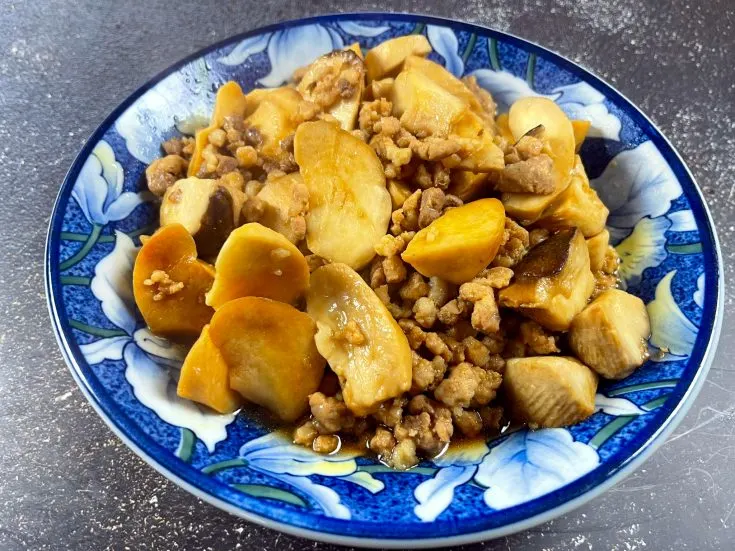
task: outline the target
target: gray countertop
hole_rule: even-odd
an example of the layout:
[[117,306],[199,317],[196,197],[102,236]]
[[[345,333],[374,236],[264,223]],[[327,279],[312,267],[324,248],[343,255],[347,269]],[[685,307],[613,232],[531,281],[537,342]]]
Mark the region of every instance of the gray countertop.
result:
[[[715,219],[723,249],[726,282],[735,271],[735,65],[735,12],[731,0],[642,2],[577,0],[493,1],[332,2],[169,2],[6,0],[0,3],[0,205],[2,254],[0,271],[0,549],[332,549],[288,536],[236,519],[195,498],[157,474],[114,436],[83,398],[66,367],[52,335],[43,290],[43,251],[47,222],[60,182],[85,139],[113,108],[140,85],[177,60],[213,42],[261,25],[315,13],[386,8],[448,16],[513,32],[566,55],[611,82],[648,113],[681,152],[700,183]],[[639,549],[734,549],[735,541],[735,369],[729,360],[735,353],[735,320],[732,285],[727,289],[725,321],[718,353],[703,389],[681,426],[643,467],[614,489],[564,517],[511,537],[471,547],[475,549],[589,549],[633,551]]]

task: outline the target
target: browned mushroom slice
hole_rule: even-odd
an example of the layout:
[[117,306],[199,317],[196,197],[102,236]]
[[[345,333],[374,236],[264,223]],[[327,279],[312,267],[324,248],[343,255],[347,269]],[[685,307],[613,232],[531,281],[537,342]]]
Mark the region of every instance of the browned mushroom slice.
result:
[[307,101],[314,102],[335,118],[344,130],[350,130],[354,129],[365,81],[366,68],[364,62],[352,49],[334,51],[320,57],[308,67],[297,89]]
[[582,234],[578,229],[573,228],[561,231],[535,246],[514,269],[515,275],[514,282],[500,292],[499,299],[502,306],[516,308],[548,329],[560,331],[567,329],[575,315],[583,309],[593,291],[595,282],[590,267],[586,244]]
[[239,224],[239,219],[244,197],[242,193],[215,180],[190,177],[179,181],[169,188],[163,198],[160,211],[160,221],[162,226],[179,222],[194,237],[199,255],[206,258],[216,256],[228,236]]

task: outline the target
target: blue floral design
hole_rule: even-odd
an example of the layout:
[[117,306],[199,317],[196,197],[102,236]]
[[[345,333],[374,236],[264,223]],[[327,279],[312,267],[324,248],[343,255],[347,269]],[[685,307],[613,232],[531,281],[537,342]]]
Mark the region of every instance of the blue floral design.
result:
[[647,216],[653,218],[665,215],[669,210],[673,201],[682,194],[681,186],[676,177],[656,146],[650,141],[645,141],[636,147],[619,153],[598,178],[591,180],[591,184],[610,211],[608,226],[616,229],[619,236],[621,232],[629,231],[642,219]]
[[114,152],[109,144],[102,139],[94,148],[91,155],[86,160],[77,179],[72,191],[72,196],[82,210],[87,220],[92,224],[105,225],[110,222],[125,219],[140,204],[147,199],[145,193],[123,192],[124,175],[122,167],[116,160]]
[[269,34],[258,35],[241,41],[226,55],[217,60],[224,65],[239,65],[247,61],[251,56],[266,51],[270,62],[270,73],[256,81],[265,87],[276,87],[285,83],[296,69],[307,65],[318,57],[334,50],[344,48],[345,44],[339,29],[354,36],[375,37],[387,31],[390,27],[382,26],[375,27],[364,25],[356,21],[336,22],[335,26],[317,24],[292,27]]
[[569,431],[564,429],[545,429],[537,431],[523,431],[513,434],[491,450],[480,465],[475,480],[488,488],[484,494],[485,504],[494,509],[503,509],[528,501],[557,489],[589,472],[599,465],[599,456],[594,449],[581,442],[575,442]]
[[418,485],[414,491],[414,496],[418,504],[414,508],[414,513],[424,522],[430,522],[434,520],[449,507],[453,500],[455,488],[472,481],[477,473],[478,466],[490,450],[484,442],[476,442],[471,445],[465,446],[458,450],[450,448],[444,455],[431,461],[439,468],[434,477]]
[[687,358],[692,352],[698,331],[698,326],[691,321],[681,310],[673,296],[671,289],[671,283],[677,272],[673,270],[665,275],[656,286],[655,297],[647,306],[651,324],[651,331],[650,344],[664,353],[652,355],[652,360],[658,362],[675,361]]
[[144,164],[149,164],[161,155],[161,143],[170,136],[175,126],[191,134],[199,126],[206,126],[214,101],[216,89],[221,83],[217,77],[208,70],[207,63],[201,58],[188,64],[160,81],[121,115],[115,122],[115,129],[124,140],[129,153]]
[[646,216],[638,222],[631,233],[621,242],[616,246],[621,262],[619,272],[621,279],[621,287],[625,289],[630,286],[636,285],[641,281],[644,270],[659,266],[668,256],[666,249],[666,233],[673,223],[665,216],[654,218]]
[[448,27],[433,25],[426,26],[427,37],[434,51],[441,55],[444,61],[444,65],[447,70],[456,76],[461,77],[464,73],[464,62],[458,51],[459,42],[454,32]]
[[314,482],[307,477],[311,475],[338,478],[363,488],[373,494],[384,490],[384,483],[375,479],[367,472],[359,471],[354,454],[342,453],[334,455],[326,455],[318,454],[302,446],[295,445],[278,433],[270,433],[246,443],[240,450],[240,456],[245,463],[253,469],[280,481],[300,491],[317,503],[326,516],[343,519],[351,519],[351,510],[340,502],[340,496],[331,488]]
[[413,510],[423,522],[433,521],[451,505],[457,487],[471,482],[484,488],[484,502],[492,509],[502,509],[519,504],[559,488],[592,470],[600,463],[596,450],[581,442],[575,442],[567,429],[545,429],[534,431],[525,430],[514,433],[502,439],[490,449],[483,441],[464,447],[459,451],[450,450],[443,456],[432,461],[439,467],[434,477],[418,485],[414,491],[414,496],[418,503]]

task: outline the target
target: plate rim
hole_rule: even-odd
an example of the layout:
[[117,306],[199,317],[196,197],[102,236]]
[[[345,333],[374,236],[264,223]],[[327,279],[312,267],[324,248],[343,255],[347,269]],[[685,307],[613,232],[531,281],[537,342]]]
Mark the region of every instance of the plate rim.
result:
[[[113,432],[137,455],[158,472],[193,495],[240,518],[293,535],[330,543],[367,547],[403,548],[410,540],[412,546],[420,548],[465,544],[504,536],[527,529],[567,513],[597,497],[631,473],[653,454],[682,420],[700,391],[714,358],[724,315],[724,285],[722,256],[715,226],[709,208],[691,171],[673,144],[638,106],[617,89],[581,64],[532,41],[508,32],[481,25],[421,13],[373,11],[330,13],[281,21],[236,34],[197,50],[161,71],[123,99],[94,130],[74,159],[61,184],[50,217],[44,254],[44,286],[54,334],[65,361],[82,392],[98,414]],[[715,307],[707,327],[699,327],[710,331],[704,348],[700,347],[701,357],[690,381],[671,411],[637,450],[613,470],[604,474],[605,478],[583,489],[572,499],[563,499],[538,513],[497,527],[445,536],[416,539],[398,538],[376,538],[305,528],[270,518],[242,508],[203,490],[183,478],[131,439],[106,411],[84,376],[65,331],[72,331],[58,307],[61,289],[59,265],[51,260],[52,251],[58,250],[63,212],[60,207],[66,203],[81,166],[97,143],[125,110],[159,82],[190,62],[222,47],[250,37],[291,27],[328,21],[351,20],[372,20],[379,19],[444,25],[454,29],[495,36],[528,52],[541,53],[556,64],[604,93],[607,99],[616,100],[629,106],[646,136],[656,145],[666,145],[661,153],[672,170],[679,168],[692,184],[691,189],[699,202],[712,250],[703,252],[707,256],[714,256],[713,276],[705,279],[705,307]],[[565,491],[564,487],[547,495]]]

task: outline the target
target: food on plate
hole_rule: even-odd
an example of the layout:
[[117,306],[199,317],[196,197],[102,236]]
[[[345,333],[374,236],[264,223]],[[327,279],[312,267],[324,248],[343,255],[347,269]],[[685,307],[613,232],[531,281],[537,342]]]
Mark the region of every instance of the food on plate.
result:
[[309,209],[309,192],[299,172],[295,172],[274,177],[249,201],[247,213],[245,217],[248,222],[257,222],[279,233],[295,244],[301,243],[306,234],[306,215]]
[[[196,176],[200,173],[200,169],[205,160],[204,151],[212,149],[207,147],[213,143],[217,143],[223,127],[229,121],[242,120],[248,109],[248,100],[237,83],[231,81],[224,84],[218,91],[215,101],[211,124],[207,127],[198,131],[195,140],[195,148],[188,166],[188,176]],[[206,163],[212,163],[211,153]],[[215,163],[218,158],[214,158]]]
[[299,82],[297,89],[305,100],[310,101],[325,109],[327,113],[336,119],[344,130],[352,130],[355,126],[361,98],[364,90],[366,69],[365,64],[360,56],[352,50],[348,49],[325,54],[310,65]]
[[258,223],[248,223],[232,232],[220,251],[215,264],[215,275],[211,289],[206,296],[206,303],[216,309],[229,301],[246,296],[258,296],[290,303],[301,297],[308,286],[309,276],[308,266],[302,253],[285,236]]
[[591,125],[590,121],[586,120],[571,120],[572,125],[575,139],[575,151],[579,152],[582,144],[587,136]]
[[569,344],[577,357],[603,377],[610,379],[621,379],[629,375],[644,363],[648,357],[647,339],[650,335],[650,325],[645,305],[641,299],[618,289],[609,289],[600,294],[574,318],[569,331]]
[[381,300],[356,271],[344,264],[334,263],[319,268],[312,273],[310,286],[307,298],[307,312],[316,322],[318,330],[315,337],[317,348],[339,378],[345,404],[354,414],[363,415],[373,412],[382,402],[402,395],[411,385],[412,364],[411,351],[406,336]]
[[585,237],[593,237],[601,233],[604,229],[609,212],[598,196],[595,190],[591,188],[581,160],[577,155],[576,164],[569,184],[565,190],[561,193],[550,207],[546,209],[537,222],[537,226],[553,230],[574,226],[578,228]]
[[317,390],[323,376],[325,361],[316,348],[314,339],[316,325],[310,316],[287,304],[261,297],[243,297],[228,302],[218,309],[211,321],[210,332],[212,341],[219,350],[229,369],[229,386],[250,402],[263,406],[283,421],[295,421],[306,411],[309,396]]
[[393,87],[392,101],[394,114],[400,121],[402,127],[412,134],[423,137],[432,136],[440,138],[447,138],[453,126],[458,123],[468,108],[467,104],[460,98],[452,94],[421,71],[414,69],[410,69],[401,72],[396,78]]
[[595,281],[590,266],[586,242],[580,230],[574,228],[560,231],[533,247],[514,269],[515,277],[512,284],[500,292],[499,299],[502,306],[516,308],[548,329],[556,331],[564,331],[568,329],[573,318],[584,308],[594,289]]
[[205,325],[199,337],[189,351],[182,366],[177,387],[177,394],[181,397],[203,404],[220,413],[230,413],[240,408],[242,401],[241,396],[230,387],[230,373],[229,368],[221,352],[211,339],[209,325]]
[[426,56],[432,51],[428,40],[425,36],[417,34],[399,37],[385,41],[369,50],[365,58],[368,80],[373,81],[397,74],[402,65],[409,56]]
[[608,230],[604,228],[601,232],[594,236],[586,239],[587,248],[590,260],[590,269],[594,272],[600,271],[603,267],[609,244],[610,235]]
[[165,191],[160,210],[160,220],[161,226],[179,223],[194,237],[198,253],[204,257],[212,257],[216,255],[231,232],[239,226],[244,197],[242,192],[216,180],[193,177],[179,180]]
[[215,312],[205,302],[205,295],[211,287],[214,279],[214,270],[212,266],[198,259],[195,240],[181,224],[172,224],[161,228],[145,241],[136,258],[133,271],[133,288],[135,301],[148,327],[156,334],[167,337],[197,337]]
[[457,438],[495,438],[516,422],[533,427],[564,427],[593,415],[598,378],[620,379],[645,363],[650,324],[643,301],[618,288],[620,260],[605,226],[609,212],[589,183],[579,150],[591,128],[589,121],[571,119],[548,97],[523,97],[512,104],[508,113],[498,113],[494,99],[472,76],[458,78],[428,57],[432,50],[426,37],[419,34],[388,40],[363,53],[358,43],[326,54],[294,72],[291,82],[278,88],[244,91],[232,81],[217,92],[211,123],[193,136],[173,137],[162,144],[164,155],[145,170],[149,190],[159,198],[161,229],[144,241],[134,268],[134,298],[151,332],[192,345],[179,376],[178,395],[225,414],[251,403],[265,408],[280,427],[292,431],[294,442],[322,453],[336,453],[344,442],[360,447],[393,468],[406,469],[443,453]]
[[381,163],[373,149],[353,135],[326,121],[317,121],[300,124],[294,140],[294,154],[309,192],[309,213],[306,220],[306,244],[312,252],[332,262],[342,262],[356,269],[363,267],[373,258],[375,245],[387,231],[391,213],[391,197],[386,187],[385,178]]
[[560,356],[538,356],[534,357],[508,359],[506,363],[503,386],[508,395],[514,418],[527,423],[532,427],[557,427],[576,423],[590,416],[594,412],[595,397],[598,381],[597,375],[585,365],[575,358]]
[[505,156],[506,166],[498,177],[501,183],[509,178],[516,187],[525,187],[527,191],[505,191],[502,195],[502,200],[508,214],[525,224],[533,224],[570,184],[570,173],[574,165],[575,141],[573,127],[563,111],[552,101],[546,98],[529,97],[520,99],[512,105],[507,118],[507,129],[511,134],[513,144],[506,147]]
[[[448,210],[425,227],[418,231],[401,255],[402,259],[413,267],[421,274],[428,277],[437,276],[456,284],[461,284],[470,280],[489,265],[494,258],[503,240],[505,224],[505,212],[501,202],[493,198],[484,198]],[[428,202],[429,192],[422,194],[422,204]]]

